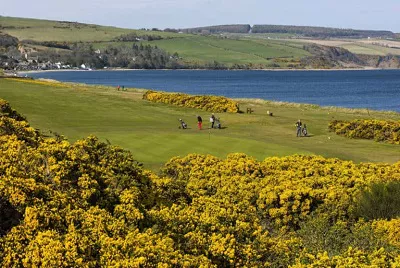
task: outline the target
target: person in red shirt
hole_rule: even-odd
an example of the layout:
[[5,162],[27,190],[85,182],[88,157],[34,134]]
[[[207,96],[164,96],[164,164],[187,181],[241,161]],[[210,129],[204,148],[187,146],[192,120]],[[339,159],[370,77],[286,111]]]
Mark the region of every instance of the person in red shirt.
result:
[[200,130],[202,129],[202,120],[201,116],[198,115],[197,118],[199,131]]

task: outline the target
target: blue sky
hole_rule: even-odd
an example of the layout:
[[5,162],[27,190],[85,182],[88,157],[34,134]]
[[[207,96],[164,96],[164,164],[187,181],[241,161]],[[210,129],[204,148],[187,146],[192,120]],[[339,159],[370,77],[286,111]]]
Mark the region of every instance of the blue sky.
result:
[[24,0],[14,1],[0,0],[1,4],[0,15],[6,16],[25,17],[74,21],[116,26],[128,28],[180,28],[211,25],[244,23],[249,24],[273,24],[319,26],[346,28],[400,31],[400,0],[328,0],[277,0],[273,1],[267,0],[247,0],[243,1],[233,0],[102,0]]

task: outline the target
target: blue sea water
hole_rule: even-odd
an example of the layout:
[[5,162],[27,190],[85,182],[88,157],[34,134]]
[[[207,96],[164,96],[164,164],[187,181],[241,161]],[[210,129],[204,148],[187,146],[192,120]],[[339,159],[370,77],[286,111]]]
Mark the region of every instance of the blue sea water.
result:
[[335,106],[353,108],[368,108],[378,110],[388,110],[400,112],[400,70],[362,70],[340,71],[225,71],[203,70],[130,70],[128,71],[67,71],[32,73],[27,75],[37,78],[47,78],[61,81],[94,84],[143,88],[175,92],[182,92],[192,94],[220,95],[233,98],[257,98],[269,100],[316,104],[324,106]]

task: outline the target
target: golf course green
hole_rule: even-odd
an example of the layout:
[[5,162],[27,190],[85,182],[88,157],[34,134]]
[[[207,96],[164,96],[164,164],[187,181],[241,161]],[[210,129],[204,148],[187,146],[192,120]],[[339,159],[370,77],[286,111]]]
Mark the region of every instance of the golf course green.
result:
[[[379,143],[369,140],[350,139],[338,136],[328,130],[328,123],[333,120],[349,120],[366,118],[400,120],[400,113],[320,107],[315,105],[280,103],[258,100],[239,100],[240,109],[252,108],[255,113],[220,113],[215,116],[221,120],[222,129],[209,129],[210,112],[191,108],[184,108],[150,102],[142,99],[143,90],[131,89],[120,91],[110,87],[64,84],[54,82],[32,83],[32,80],[0,79],[0,98],[7,100],[13,108],[25,116],[32,126],[50,135],[50,131],[64,136],[71,142],[94,134],[102,140],[131,151],[138,161],[142,162],[147,169],[157,170],[173,156],[184,156],[190,153],[209,154],[224,158],[228,153],[237,152],[245,153],[259,160],[272,156],[282,156],[296,154],[314,154],[359,162],[380,162],[393,163],[400,160],[400,149],[398,145]],[[295,123],[299,118],[308,125],[309,137],[296,137]],[[197,130],[197,114],[203,117],[203,130]],[[179,118],[187,123],[189,128],[184,130],[179,128]],[[273,116],[268,116],[267,111],[273,112]]]

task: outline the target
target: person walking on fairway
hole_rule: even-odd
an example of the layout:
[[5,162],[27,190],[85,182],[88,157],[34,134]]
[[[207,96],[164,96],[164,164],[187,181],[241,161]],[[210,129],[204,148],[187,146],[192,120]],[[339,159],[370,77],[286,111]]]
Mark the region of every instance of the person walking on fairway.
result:
[[211,129],[215,128],[214,127],[214,124],[216,120],[215,115],[214,117],[214,113],[213,112],[210,118],[211,125]]
[[296,123],[295,125],[297,129],[297,137],[300,137],[301,136],[302,128],[302,124],[300,118]]
[[199,130],[203,129],[202,128],[202,119],[200,115],[197,116],[198,126]]

